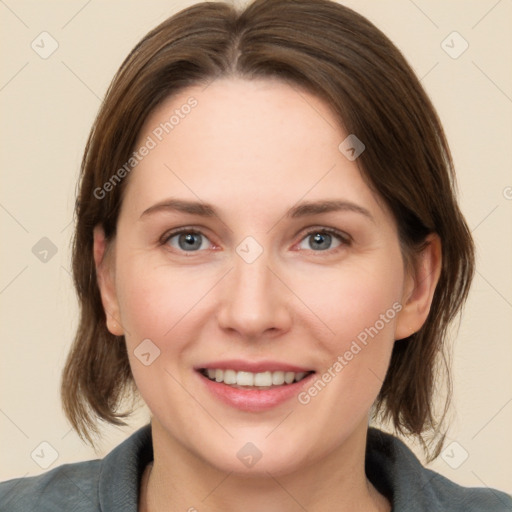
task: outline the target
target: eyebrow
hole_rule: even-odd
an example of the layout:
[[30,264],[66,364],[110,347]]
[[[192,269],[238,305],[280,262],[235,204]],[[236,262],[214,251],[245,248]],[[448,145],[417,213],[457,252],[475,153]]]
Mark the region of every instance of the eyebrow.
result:
[[[288,218],[298,218],[326,213],[344,211],[352,212],[360,214],[375,222],[374,218],[369,210],[355,203],[344,200],[322,200],[311,202],[303,202],[291,208],[284,216]],[[174,211],[205,217],[211,217],[218,216],[214,207],[208,203],[176,199],[167,199],[146,209],[141,215],[141,219],[146,216],[159,212]]]

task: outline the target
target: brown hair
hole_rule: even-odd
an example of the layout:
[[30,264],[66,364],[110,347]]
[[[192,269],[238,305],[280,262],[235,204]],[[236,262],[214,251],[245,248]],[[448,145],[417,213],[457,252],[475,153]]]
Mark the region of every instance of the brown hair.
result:
[[[450,153],[440,121],[425,91],[397,48],[371,22],[353,11],[330,0],[256,0],[240,12],[225,2],[200,3],[175,14],[146,35],[128,55],[110,85],[87,142],[81,168],[81,179],[75,214],[77,222],[73,250],[73,272],[81,313],[79,327],[63,373],[62,396],[65,413],[81,437],[93,444],[92,434],[98,435],[97,418],[120,426],[128,413],[119,410],[130,389],[136,395],[123,336],[115,336],[108,332],[98,286],[93,255],[93,227],[102,225],[108,240],[115,236],[117,220],[127,177],[100,198],[97,191],[128,161],[144,121],[160,102],[188,86],[206,83],[220,77],[264,78],[273,76],[322,98],[332,109],[345,131],[360,138],[367,147],[358,160],[365,181],[386,203],[395,217],[406,262],[420,247],[429,233],[438,233],[442,244],[442,269],[429,315],[420,332],[395,343],[390,366],[374,409],[382,418],[391,420],[398,432],[416,435],[422,440],[440,428],[432,401],[440,362],[447,367],[443,349],[449,323],[460,311],[466,299],[474,270],[474,250],[472,238],[455,200],[455,177]],[[440,418],[446,414],[448,398]]]

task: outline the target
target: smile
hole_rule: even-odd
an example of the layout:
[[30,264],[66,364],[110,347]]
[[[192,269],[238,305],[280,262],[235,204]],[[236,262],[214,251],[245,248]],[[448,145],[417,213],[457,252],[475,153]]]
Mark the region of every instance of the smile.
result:
[[[232,363],[223,362],[224,368],[218,368],[216,364],[208,368],[202,367],[196,368],[196,373],[209,396],[219,403],[244,412],[257,413],[268,411],[292,400],[309,385],[316,372],[283,364],[265,364],[241,362],[236,365]],[[236,368],[242,366],[243,370],[232,368],[231,364]],[[273,370],[272,368],[280,367],[284,369]],[[257,371],[248,371],[250,368]]]
[[233,369],[216,369],[209,368],[199,370],[204,376],[213,381],[231,386],[235,388],[245,389],[249,388],[256,389],[270,389],[274,387],[285,385],[289,385],[295,382],[299,382],[313,372],[269,371],[255,373],[247,371],[237,371]]

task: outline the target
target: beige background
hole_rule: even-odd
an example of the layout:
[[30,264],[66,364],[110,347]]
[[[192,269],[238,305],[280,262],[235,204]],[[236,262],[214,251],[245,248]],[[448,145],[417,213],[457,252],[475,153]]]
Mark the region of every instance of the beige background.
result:
[[[43,470],[34,460],[55,465],[102,456],[148,419],[143,408],[127,429],[105,428],[104,441],[98,453],[82,444],[63,416],[59,396],[60,372],[76,326],[77,311],[70,273],[69,246],[76,177],[88,131],[111,78],[129,50],[153,26],[193,1],[45,1],[1,0],[0,4],[1,48],[0,98],[2,151],[1,156],[0,224],[2,246],[0,280],[1,335],[0,432],[1,458],[0,479],[40,474]],[[512,334],[512,64],[512,2],[508,0],[455,1],[437,0],[351,0],[344,2],[372,20],[394,41],[411,63],[437,107],[452,147],[458,174],[461,204],[478,247],[478,270],[454,349],[454,409],[448,443],[455,442],[431,467],[457,482],[469,486],[492,486],[512,493]],[[30,46],[46,30],[59,44],[57,51],[44,60]],[[49,238],[58,252],[43,263],[31,250],[42,237]],[[464,41],[457,35],[444,39],[456,30],[470,46],[458,59],[447,55],[463,48]],[[34,456],[43,449],[45,461]]]

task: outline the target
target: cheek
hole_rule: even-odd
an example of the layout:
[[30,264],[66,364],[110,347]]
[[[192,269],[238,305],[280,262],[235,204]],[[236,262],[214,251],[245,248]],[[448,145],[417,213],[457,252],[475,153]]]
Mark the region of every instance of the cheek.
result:
[[[338,272],[323,276],[316,274],[315,285],[308,297],[310,308],[316,312],[328,329],[320,339],[322,359],[318,380],[298,398],[301,404],[314,403],[313,407],[318,415],[332,418],[333,425],[355,424],[364,418],[379,392],[386,374],[394,342],[394,329],[398,313],[401,309],[401,297],[403,270],[399,252],[390,251],[387,258],[369,258],[356,264],[347,264]],[[302,294],[308,284],[304,280]],[[346,416],[350,411],[350,419]]]
[[[181,371],[185,372],[190,365],[187,355],[193,348],[194,344],[189,342],[197,337],[197,332],[201,327],[201,317],[204,313],[204,299],[215,282],[211,275],[201,271],[196,272],[151,262],[152,258],[141,254],[126,258],[118,263],[116,274],[116,289],[118,296],[122,324],[125,329],[125,336],[132,372],[138,389],[145,401],[152,411],[160,411],[163,403],[172,402],[172,410],[181,410],[186,417],[190,416],[190,399],[177,383],[183,379]],[[150,364],[146,366],[140,355],[150,352]],[[157,357],[153,360],[155,352]]]
[[315,293],[310,293],[311,309],[318,311],[323,322],[328,325],[330,332],[321,338],[322,367],[315,381],[298,396],[299,403],[317,417],[326,419],[322,435],[342,436],[366,417],[379,392],[386,374],[394,341],[394,327],[397,315],[401,308],[401,268],[398,264],[392,273],[376,266],[353,267],[338,274],[336,279],[323,282],[323,294],[318,287]]
[[325,326],[324,342],[330,345],[330,354],[343,352],[349,348],[351,342],[359,337],[362,341],[372,333],[373,337],[386,338],[392,337],[397,310],[401,309],[400,303],[403,277],[401,258],[393,259],[391,253],[388,258],[369,258],[365,261],[343,265],[336,272],[329,268],[329,271],[320,270],[298,281],[295,290]]
[[176,329],[182,329],[192,322],[195,310],[215,282],[211,272],[207,273],[197,269],[192,273],[186,269],[181,269],[160,264],[156,265],[151,263],[151,259],[140,256],[120,262],[117,273],[117,289],[122,323],[127,332],[127,339],[133,343],[138,341],[132,336],[154,339],[157,344],[172,335],[172,331]]

